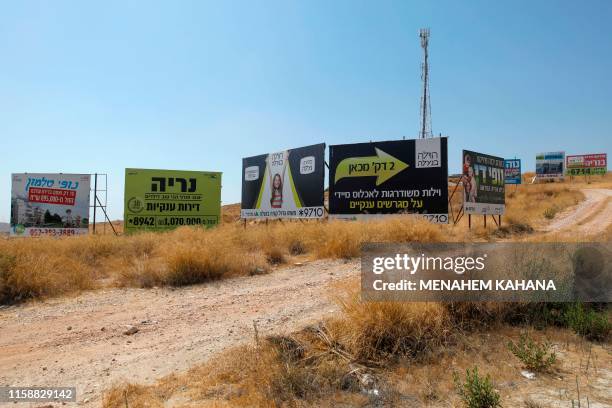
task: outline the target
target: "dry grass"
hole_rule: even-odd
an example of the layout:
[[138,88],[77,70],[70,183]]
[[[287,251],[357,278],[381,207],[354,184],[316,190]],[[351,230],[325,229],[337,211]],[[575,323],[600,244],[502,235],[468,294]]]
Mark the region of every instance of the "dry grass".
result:
[[[479,227],[469,231],[462,225],[435,226],[406,216],[366,222],[327,221],[251,223],[245,228],[237,220],[239,209],[238,205],[225,206],[223,211],[224,223],[216,229],[182,228],[166,233],[145,233],[116,237],[108,233],[103,235],[58,239],[13,239],[0,241],[0,303],[11,303],[33,298],[61,295],[99,287],[120,286],[147,287],[169,285],[180,286],[229,277],[264,273],[272,267],[290,261],[295,257],[324,258],[351,258],[359,255],[361,245],[365,242],[400,242],[475,241],[519,236],[533,232],[532,225],[542,222],[545,209],[554,202],[558,209],[567,208],[583,198],[577,188],[583,185],[576,182],[560,184],[521,185],[515,193],[509,188],[507,201],[508,215],[501,230],[496,230],[490,221],[488,230]],[[457,207],[460,195],[456,194],[453,204]]]
[[[273,266],[284,263],[296,257],[325,258],[350,258],[358,255],[363,242],[441,241],[445,235],[444,227],[432,225],[410,217],[404,217],[368,222],[288,222],[250,225],[246,229],[238,224],[226,224],[211,230],[184,227],[168,233],[146,233],[124,236],[101,235],[61,239],[42,238],[38,239],[13,239],[0,241],[0,303],[10,303],[32,298],[54,296],[97,287],[122,286],[150,287],[155,286],[180,286],[237,276],[251,275],[266,272]],[[460,240],[463,236],[446,233],[448,239]]]
[[[295,333],[259,338],[255,330],[253,344],[228,350],[207,363],[193,368],[185,373],[168,376],[151,385],[118,384],[108,391],[103,402],[104,408],[124,407],[126,399],[130,407],[196,406],[201,407],[242,406],[437,406],[443,404],[460,407],[461,402],[453,386],[453,373],[464,373],[466,369],[477,366],[482,374],[491,376],[495,388],[500,392],[504,406],[550,406],[560,401],[567,406],[578,397],[577,382],[584,402],[587,395],[593,400],[612,403],[612,398],[604,383],[612,361],[608,343],[593,344],[565,329],[540,327],[558,324],[559,315],[544,305],[512,303],[361,303],[354,282],[332,288],[341,311],[334,317]],[[347,236],[358,242],[365,240],[440,240],[440,227],[418,223],[407,229],[401,227],[401,219],[372,224],[342,223],[332,225],[333,232],[317,231],[317,240],[311,240],[309,234],[289,235],[288,238],[299,236],[299,243],[291,239],[285,240],[288,250],[339,257],[352,256],[355,247],[344,243]],[[516,341],[526,328],[537,341],[552,343],[559,358],[559,366],[552,373],[540,374],[535,381],[526,381],[520,374],[524,364],[505,347],[509,341]],[[332,242],[333,252],[319,252],[316,242]],[[263,248],[268,248],[269,241],[259,236]],[[466,239],[456,234],[453,239]]]
[[452,341],[454,326],[447,308],[443,305],[438,303],[372,302],[361,302],[357,288],[351,288],[343,291],[337,299],[342,311],[342,318],[329,323],[331,336],[346,348],[356,360],[366,362],[377,361],[396,358],[398,356],[418,358],[428,354],[442,345]]
[[[453,373],[464,373],[466,368],[477,366],[483,375],[491,375],[495,388],[501,392],[505,406],[521,406],[527,395],[544,402],[552,387],[567,389],[579,376],[583,395],[610,398],[605,387],[588,387],[600,383],[597,370],[612,364],[612,357],[603,345],[592,344],[563,329],[536,330],[527,327],[531,337],[538,341],[552,343],[559,358],[559,369],[532,382],[526,381],[520,375],[523,363],[512,355],[505,345],[510,341],[516,341],[526,328],[508,326],[502,322],[517,311],[513,304],[362,303],[355,292],[355,284],[334,289],[342,311],[333,318],[291,334],[259,338],[255,331],[253,343],[228,350],[207,363],[195,367],[183,374],[168,376],[151,385],[118,384],[107,392],[103,404],[105,408],[124,408],[126,398],[130,407],[196,406],[419,406],[447,402],[454,406],[461,406],[453,385]],[[563,398],[571,398],[575,395],[570,391]]]

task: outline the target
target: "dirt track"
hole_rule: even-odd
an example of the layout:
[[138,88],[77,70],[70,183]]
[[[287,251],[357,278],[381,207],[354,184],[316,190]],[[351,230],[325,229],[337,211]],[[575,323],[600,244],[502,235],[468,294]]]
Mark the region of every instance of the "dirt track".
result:
[[[226,280],[221,282],[178,289],[116,289],[85,293],[73,298],[62,298],[15,307],[0,309],[0,385],[77,386],[78,402],[92,406],[99,406],[102,390],[114,382],[123,379],[135,382],[147,382],[176,370],[184,370],[229,346],[253,338],[253,321],[257,322],[258,330],[263,334],[273,331],[296,329],[334,310],[335,306],[324,293],[329,283],[358,273],[359,262],[319,261],[299,266],[293,266],[264,275]],[[124,335],[127,325],[134,325],[140,330],[134,335]]]
[[[207,359],[216,352],[252,338],[254,320],[262,333],[296,329],[337,309],[326,293],[330,282],[359,274],[359,263],[325,260],[284,268],[265,275],[240,278],[180,289],[116,289],[85,293],[73,298],[59,298],[0,310],[0,385],[28,386],[76,386],[80,405],[98,406],[104,389],[113,383],[122,380],[145,383],[175,371],[184,370]],[[584,233],[595,234],[605,229],[612,221],[612,190],[585,190],[586,201],[558,216],[547,229],[551,232],[565,231],[572,225]],[[131,336],[123,334],[128,325],[134,325],[139,331]]]
[[567,232],[570,228],[572,234],[583,235],[595,235],[604,231],[612,221],[612,189],[582,189],[586,199],[576,206],[569,209],[557,215],[549,225],[545,229],[546,232]]

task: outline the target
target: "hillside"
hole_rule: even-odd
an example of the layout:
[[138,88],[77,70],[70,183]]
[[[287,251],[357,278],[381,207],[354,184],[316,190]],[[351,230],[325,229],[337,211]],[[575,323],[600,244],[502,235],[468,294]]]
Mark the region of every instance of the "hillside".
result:
[[[0,339],[0,365],[11,368],[0,374],[0,382],[9,383],[26,379],[32,383],[43,383],[50,378],[79,386],[81,405],[100,406],[104,390],[118,381],[140,384],[153,384],[155,380],[169,374],[184,373],[195,364],[222,361],[221,367],[234,367],[237,363],[230,356],[244,351],[221,352],[252,342],[255,323],[260,339],[269,335],[297,333],[313,322],[341,316],[342,305],[337,303],[338,285],[343,288],[359,275],[358,262],[349,259],[358,255],[361,242],[370,240],[411,241],[526,239],[558,239],[579,226],[594,225],[611,237],[610,195],[591,195],[590,188],[583,188],[582,193],[556,185],[542,185],[535,188],[532,195],[527,195],[531,186],[509,200],[513,212],[537,197],[556,197],[567,204],[549,220],[544,215],[547,203],[534,204],[527,220],[538,228],[533,231],[507,229],[502,233],[490,226],[487,230],[477,225],[470,232],[463,226],[437,226],[415,221],[408,217],[365,223],[342,222],[274,223],[249,226],[246,230],[239,224],[208,231],[180,230],[170,234],[144,234],[132,237],[107,236],[45,241],[44,247],[26,240],[3,242],[18,247],[4,247],[3,252],[36,249],[39,262],[30,257],[24,271],[48,266],[50,272],[59,262],[72,268],[39,283],[48,291],[38,293],[47,298],[43,304],[36,301],[0,309],[0,331],[7,334]],[[182,374],[166,378],[152,388],[128,385],[130,406],[182,405],[173,401],[188,401],[205,391],[206,398],[195,405],[214,403],[226,391],[214,391],[207,385]],[[517,331],[508,332],[482,346],[502,350],[507,338],[516,338]],[[552,332],[549,337],[558,343],[565,337],[578,347],[581,340],[570,333]],[[158,393],[159,387],[167,387],[171,378],[180,382],[181,394]],[[574,375],[565,368],[563,379],[554,386],[569,387]],[[67,271],[76,274],[63,285],[88,283],[83,286],[57,286]],[[125,389],[120,387],[107,396],[107,406],[115,406],[114,392],[123,395]],[[605,355],[594,348],[598,367],[607,364]],[[482,341],[487,330],[469,335],[469,342]],[[219,366],[197,366],[193,370],[205,370],[215,376]],[[444,385],[437,392],[441,398],[452,395],[452,389]],[[92,270],[95,280],[80,281],[80,273]],[[172,396],[172,402],[152,400],[151,394]],[[87,254],[87,263],[78,264],[80,257],[67,258],[67,254]],[[564,357],[563,364],[570,364],[585,353]],[[593,384],[607,372],[590,371]],[[218,276],[192,274],[210,270],[224,271]],[[211,283],[181,288],[177,286],[211,279]],[[548,392],[551,388],[538,381],[539,392]],[[516,387],[522,394],[531,385],[527,382]],[[486,370],[493,373],[503,368],[492,365]],[[260,394],[248,391],[248,402]],[[578,348],[563,348],[563,353],[574,353]],[[479,360],[490,358],[474,350]],[[563,224],[557,230],[549,227],[555,223]],[[590,232],[586,229],[581,239],[588,239]],[[65,255],[55,261],[58,250]],[[62,292],[76,295],[62,298]],[[126,335],[132,326],[136,334]],[[99,290],[77,292],[92,287]],[[348,393],[346,398],[362,398]],[[184,275],[165,275],[173,271]],[[378,373],[389,380],[388,373]],[[464,361],[456,367],[466,367]]]

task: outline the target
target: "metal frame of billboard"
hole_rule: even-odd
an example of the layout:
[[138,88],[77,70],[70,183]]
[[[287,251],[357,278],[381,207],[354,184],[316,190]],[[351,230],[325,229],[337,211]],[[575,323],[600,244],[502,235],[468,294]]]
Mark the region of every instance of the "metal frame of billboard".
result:
[[[453,207],[452,204],[452,200],[460,184],[463,186],[462,180],[459,180],[455,185],[455,187],[449,197],[448,204],[451,214],[451,218],[453,225],[457,225],[462,218],[465,213],[463,203],[461,206],[455,218]],[[489,214],[493,220],[498,229],[501,227],[502,221],[502,216],[503,215],[499,214],[496,219],[495,215]],[[483,225],[486,229],[487,225],[487,215],[483,215]],[[471,214],[468,213],[468,229],[471,229]]]
[[[90,208],[93,208],[93,215],[92,234],[96,235],[96,224],[97,208],[101,209],[105,218],[105,222],[103,224],[103,233],[106,233],[106,225],[108,222],[115,236],[119,234],[115,229],[107,213],[108,183],[108,173],[90,173],[94,180],[94,186],[91,190],[93,193],[93,201],[90,205]],[[103,182],[103,188],[98,188],[98,181],[100,175],[100,182]],[[99,197],[103,196],[103,200]]]

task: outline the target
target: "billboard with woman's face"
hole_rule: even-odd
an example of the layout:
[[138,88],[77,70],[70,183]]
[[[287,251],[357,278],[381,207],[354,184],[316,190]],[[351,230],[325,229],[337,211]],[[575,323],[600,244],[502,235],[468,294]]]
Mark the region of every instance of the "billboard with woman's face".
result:
[[241,218],[320,218],[324,216],[324,161],[325,143],[250,157],[243,159],[242,174],[242,185]]

